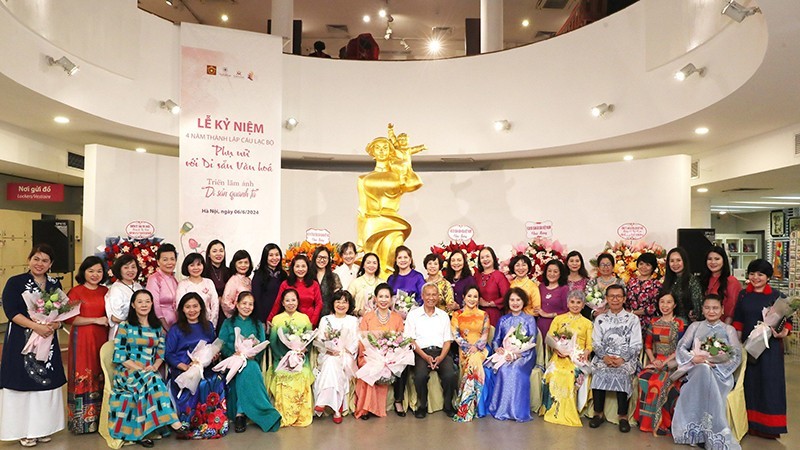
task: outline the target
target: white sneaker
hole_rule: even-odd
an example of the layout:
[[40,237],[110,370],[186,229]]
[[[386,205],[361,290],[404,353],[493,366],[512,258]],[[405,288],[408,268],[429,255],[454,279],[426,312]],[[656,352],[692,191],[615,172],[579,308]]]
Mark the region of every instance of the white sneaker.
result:
[[37,445],[37,440],[32,438],[24,438],[19,440],[20,445],[24,447],[33,447]]

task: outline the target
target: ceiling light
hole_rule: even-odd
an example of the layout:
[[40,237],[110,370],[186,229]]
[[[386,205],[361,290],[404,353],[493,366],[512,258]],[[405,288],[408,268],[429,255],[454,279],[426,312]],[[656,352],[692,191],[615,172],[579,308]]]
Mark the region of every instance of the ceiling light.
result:
[[171,113],[175,115],[179,114],[180,112],[180,106],[176,103],[170,99],[168,99],[168,100],[160,102],[160,107],[167,110]]
[[625,155],[623,158],[624,161],[632,161],[634,158],[634,156],[632,155]]
[[511,124],[508,120],[502,119],[504,120],[498,120],[493,122],[494,129],[498,132],[503,131],[507,131],[511,128]]
[[721,12],[722,15],[726,15],[733,20],[740,23],[747,17],[761,12],[760,8],[756,7],[751,7],[747,8],[740,4],[734,0],[729,0]]
[[172,6],[173,6],[173,4],[172,0],[165,0],[167,5]]
[[702,187],[696,189],[696,192],[701,193],[706,193],[710,190],[708,188]]
[[728,214],[727,213],[727,211],[721,210],[723,211],[719,211],[718,213],[720,216]]
[[79,67],[66,57],[64,56],[57,60],[47,55],[47,61],[50,66],[57,65],[63,68],[66,73],[70,76],[74,75],[79,71]]
[[229,20],[229,16],[226,14],[222,14],[220,18],[223,22],[227,22]]
[[384,9],[380,9],[378,13],[379,17],[384,18],[387,16],[387,11]]
[[694,73],[698,73],[699,76],[703,77],[707,69],[703,68],[698,69],[691,63],[689,63],[680,70],[674,74],[674,78],[679,81],[684,81],[688,77]]
[[407,43],[404,38],[400,40],[402,41],[400,42],[405,51],[411,51],[411,48]]
[[604,116],[608,112],[614,112],[614,105],[610,104],[602,103],[592,108],[591,111],[592,116],[596,117],[600,117]]
[[707,127],[699,127],[695,129],[694,132],[699,135],[703,135],[708,134],[709,130]]
[[61,124],[66,124],[70,122],[70,119],[64,116],[57,116],[53,118],[54,122]]
[[287,118],[284,123],[284,127],[288,130],[293,130],[299,123],[299,122],[296,118],[293,117]]
[[362,19],[364,23],[368,23],[372,20],[371,19],[369,15],[364,15],[362,18]]
[[386,40],[390,40],[392,36],[393,31],[389,25],[388,24],[384,35],[384,39]]
[[524,19],[522,22],[522,26],[524,27],[528,27],[530,24],[529,20],[528,19]]
[[431,54],[435,54],[433,55],[440,53],[442,49],[442,41],[438,38],[432,38],[428,40],[427,44],[428,52]]
[[146,149],[142,147],[139,147],[134,150],[138,153],[146,153],[147,151]]

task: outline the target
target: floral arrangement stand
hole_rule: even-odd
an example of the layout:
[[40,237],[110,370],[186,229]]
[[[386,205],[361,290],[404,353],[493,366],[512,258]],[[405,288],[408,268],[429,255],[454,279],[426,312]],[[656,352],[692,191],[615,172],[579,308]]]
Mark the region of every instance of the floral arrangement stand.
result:
[[473,274],[478,273],[478,261],[480,251],[486,247],[482,244],[478,244],[473,240],[471,238],[469,242],[456,242],[452,241],[448,244],[440,243],[429,248],[431,252],[441,257],[445,264],[449,259],[450,255],[457,250],[461,250],[465,255],[467,260],[466,262],[469,266]]
[[[529,276],[535,280],[541,280],[543,273],[544,267],[550,260],[557,259],[566,264],[565,254],[568,253],[566,246],[557,240],[554,241],[543,237],[538,237],[530,242],[520,242],[512,247],[512,257],[523,254],[530,258],[532,265],[532,270]],[[500,269],[509,277],[513,277],[513,268],[509,267],[511,258],[500,262]]]
[[315,263],[312,259],[314,251],[321,246],[326,248],[329,252],[332,258],[332,263],[331,268],[334,269],[339,265],[343,264],[343,261],[339,252],[339,243],[316,244],[306,241],[300,242],[293,242],[288,245],[282,263],[284,270],[288,271],[291,261],[299,254],[305,254],[311,263]]
[[115,260],[125,254],[130,254],[134,256],[142,272],[137,280],[140,284],[145,285],[148,277],[156,271],[157,267],[157,263],[156,254],[164,238],[155,237],[144,239],[140,239],[122,238],[118,236],[106,238],[104,247],[98,247],[99,251],[95,256],[100,257],[106,264],[109,276],[112,283],[116,280],[110,270]]
[[[637,276],[637,265],[636,261],[642,253],[652,253],[656,256],[658,264],[658,270],[661,275],[665,274],[666,262],[666,251],[662,246],[654,242],[650,243],[643,241],[639,241],[635,243],[628,241],[618,241],[613,244],[606,242],[604,248],[597,256],[601,254],[606,253],[613,255],[615,259],[614,273],[626,283],[632,277]],[[597,268],[597,259],[596,257],[589,262],[593,267]]]

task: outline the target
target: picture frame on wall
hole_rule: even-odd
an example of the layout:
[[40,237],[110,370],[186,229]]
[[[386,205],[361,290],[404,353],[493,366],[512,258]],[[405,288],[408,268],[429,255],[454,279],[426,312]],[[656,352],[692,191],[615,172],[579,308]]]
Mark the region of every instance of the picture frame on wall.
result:
[[788,233],[790,236],[793,231],[800,231],[800,217],[792,217],[788,219]]
[[785,232],[785,212],[782,210],[775,210],[770,212],[770,233],[772,237],[777,237],[784,236]]

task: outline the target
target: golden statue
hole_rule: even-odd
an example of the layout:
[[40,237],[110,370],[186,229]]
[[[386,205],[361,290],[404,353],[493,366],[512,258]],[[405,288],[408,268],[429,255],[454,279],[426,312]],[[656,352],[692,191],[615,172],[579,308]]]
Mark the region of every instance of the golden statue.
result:
[[358,225],[358,245],[365,253],[370,252],[377,254],[383,266],[379,277],[386,279],[393,271],[395,247],[403,244],[411,231],[411,225],[399,215],[400,199],[404,193],[415,191],[422,186],[421,180],[413,170],[410,156],[426,149],[424,145],[409,147],[407,134],[395,135],[393,125],[388,124],[388,137],[379,137],[372,140],[365,151],[376,160],[375,168],[372,172],[360,175],[357,184],[359,198]]

